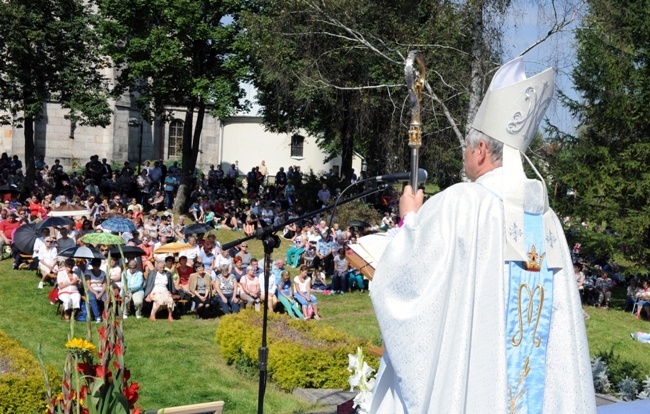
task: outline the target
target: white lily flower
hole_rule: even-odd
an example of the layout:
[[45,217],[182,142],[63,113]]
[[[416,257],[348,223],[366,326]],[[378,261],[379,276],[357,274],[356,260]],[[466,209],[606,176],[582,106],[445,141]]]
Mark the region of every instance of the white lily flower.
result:
[[364,414],[369,412],[373,394],[372,391],[374,389],[376,380],[371,374],[376,371],[366,363],[363,353],[360,347],[358,347],[356,356],[349,354],[349,363],[348,370],[354,374],[350,376],[348,380],[352,391],[357,387],[360,391],[354,399],[353,407],[356,408],[358,413]]

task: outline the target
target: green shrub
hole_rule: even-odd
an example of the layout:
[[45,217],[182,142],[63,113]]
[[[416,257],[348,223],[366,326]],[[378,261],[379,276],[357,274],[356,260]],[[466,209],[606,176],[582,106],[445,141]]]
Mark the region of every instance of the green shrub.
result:
[[617,385],[627,377],[634,379],[640,384],[645,378],[646,373],[643,373],[638,365],[632,361],[624,359],[618,354],[614,352],[613,348],[608,351],[602,351],[597,353],[594,357],[599,358],[607,364],[608,370],[607,375],[611,384]]
[[[370,345],[330,327],[311,321],[293,320],[283,314],[269,314],[267,340],[269,349],[268,372],[270,379],[277,383],[283,390],[291,390],[298,387],[313,388],[347,388],[349,374],[347,370],[348,354],[355,354],[358,346]],[[252,367],[258,367],[258,349],[261,343],[262,316],[250,309],[239,313],[222,318],[216,333],[216,341],[220,346],[220,353],[229,364],[234,364],[238,369],[250,372]],[[378,363],[375,357],[368,355],[367,360],[373,367],[377,368]]]
[[[14,414],[43,412],[46,407],[46,392],[43,374],[39,364],[34,356],[27,350],[23,348],[15,341],[7,336],[5,332],[0,329],[0,413]],[[59,377],[54,368],[48,366],[48,374],[50,379]],[[60,389],[60,382],[52,384],[53,389]]]

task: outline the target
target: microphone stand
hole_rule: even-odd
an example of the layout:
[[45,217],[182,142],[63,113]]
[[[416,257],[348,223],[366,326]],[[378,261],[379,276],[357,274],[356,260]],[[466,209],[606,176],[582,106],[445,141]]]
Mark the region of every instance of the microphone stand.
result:
[[258,414],[263,414],[263,408],[267,378],[267,370],[269,350],[267,346],[268,297],[268,291],[271,263],[271,256],[275,248],[280,246],[280,239],[275,233],[289,224],[307,219],[316,215],[333,209],[340,204],[345,204],[363,197],[382,191],[389,186],[383,182],[378,187],[369,189],[348,198],[342,201],[337,200],[335,204],[315,210],[277,225],[266,226],[256,230],[255,234],[251,236],[247,236],[231,242],[222,245],[222,250],[227,250],[248,240],[255,238],[262,241],[264,248],[264,288],[267,292],[264,292],[263,311],[262,342],[258,352],[260,377],[259,381],[258,400]]

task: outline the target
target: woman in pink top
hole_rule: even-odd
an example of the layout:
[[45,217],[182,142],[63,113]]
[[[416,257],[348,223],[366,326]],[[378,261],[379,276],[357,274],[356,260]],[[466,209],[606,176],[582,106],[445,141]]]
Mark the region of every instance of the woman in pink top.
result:
[[260,311],[260,286],[259,279],[254,275],[255,268],[249,265],[246,269],[246,274],[241,278],[239,282],[240,290],[240,298],[247,302],[248,305],[254,305],[256,311]]
[[63,305],[65,321],[69,321],[73,310],[76,313],[80,306],[80,298],[79,287],[83,277],[79,269],[75,269],[75,260],[70,258],[65,260],[65,266],[64,270],[59,271],[57,275],[57,284],[59,292],[59,299]]

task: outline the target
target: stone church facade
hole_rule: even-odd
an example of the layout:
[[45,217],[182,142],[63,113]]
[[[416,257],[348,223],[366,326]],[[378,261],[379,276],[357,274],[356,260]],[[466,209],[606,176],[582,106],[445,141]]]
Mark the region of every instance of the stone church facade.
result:
[[[42,117],[35,125],[35,156],[44,156],[47,164],[52,165],[57,158],[66,169],[75,169],[83,167],[93,154],[121,164],[128,160],[133,167],[141,160],[163,160],[167,164],[181,159],[182,132],[186,109],[182,107],[168,107],[173,115],[171,121],[163,122],[156,120],[151,124],[142,122],[134,100],[126,96],[111,103],[113,111],[111,124],[105,128],[74,125],[69,121],[66,110],[55,102],[44,103]],[[265,131],[261,117],[244,114],[220,120],[207,114],[204,119],[199,153],[196,166],[205,172],[212,165],[221,164],[226,171],[232,163],[237,162],[241,172],[245,173],[264,160],[272,176],[281,167],[287,168],[291,165],[300,165],[302,171],[327,172],[331,170],[338,172],[341,163],[340,156],[325,163],[326,155],[317,145],[316,138],[305,133],[293,134],[276,134]],[[10,126],[0,126],[0,152],[6,152],[24,159],[24,129]],[[355,155],[353,166],[357,172],[361,171],[363,159]],[[114,77],[114,73],[106,73],[107,77]]]

